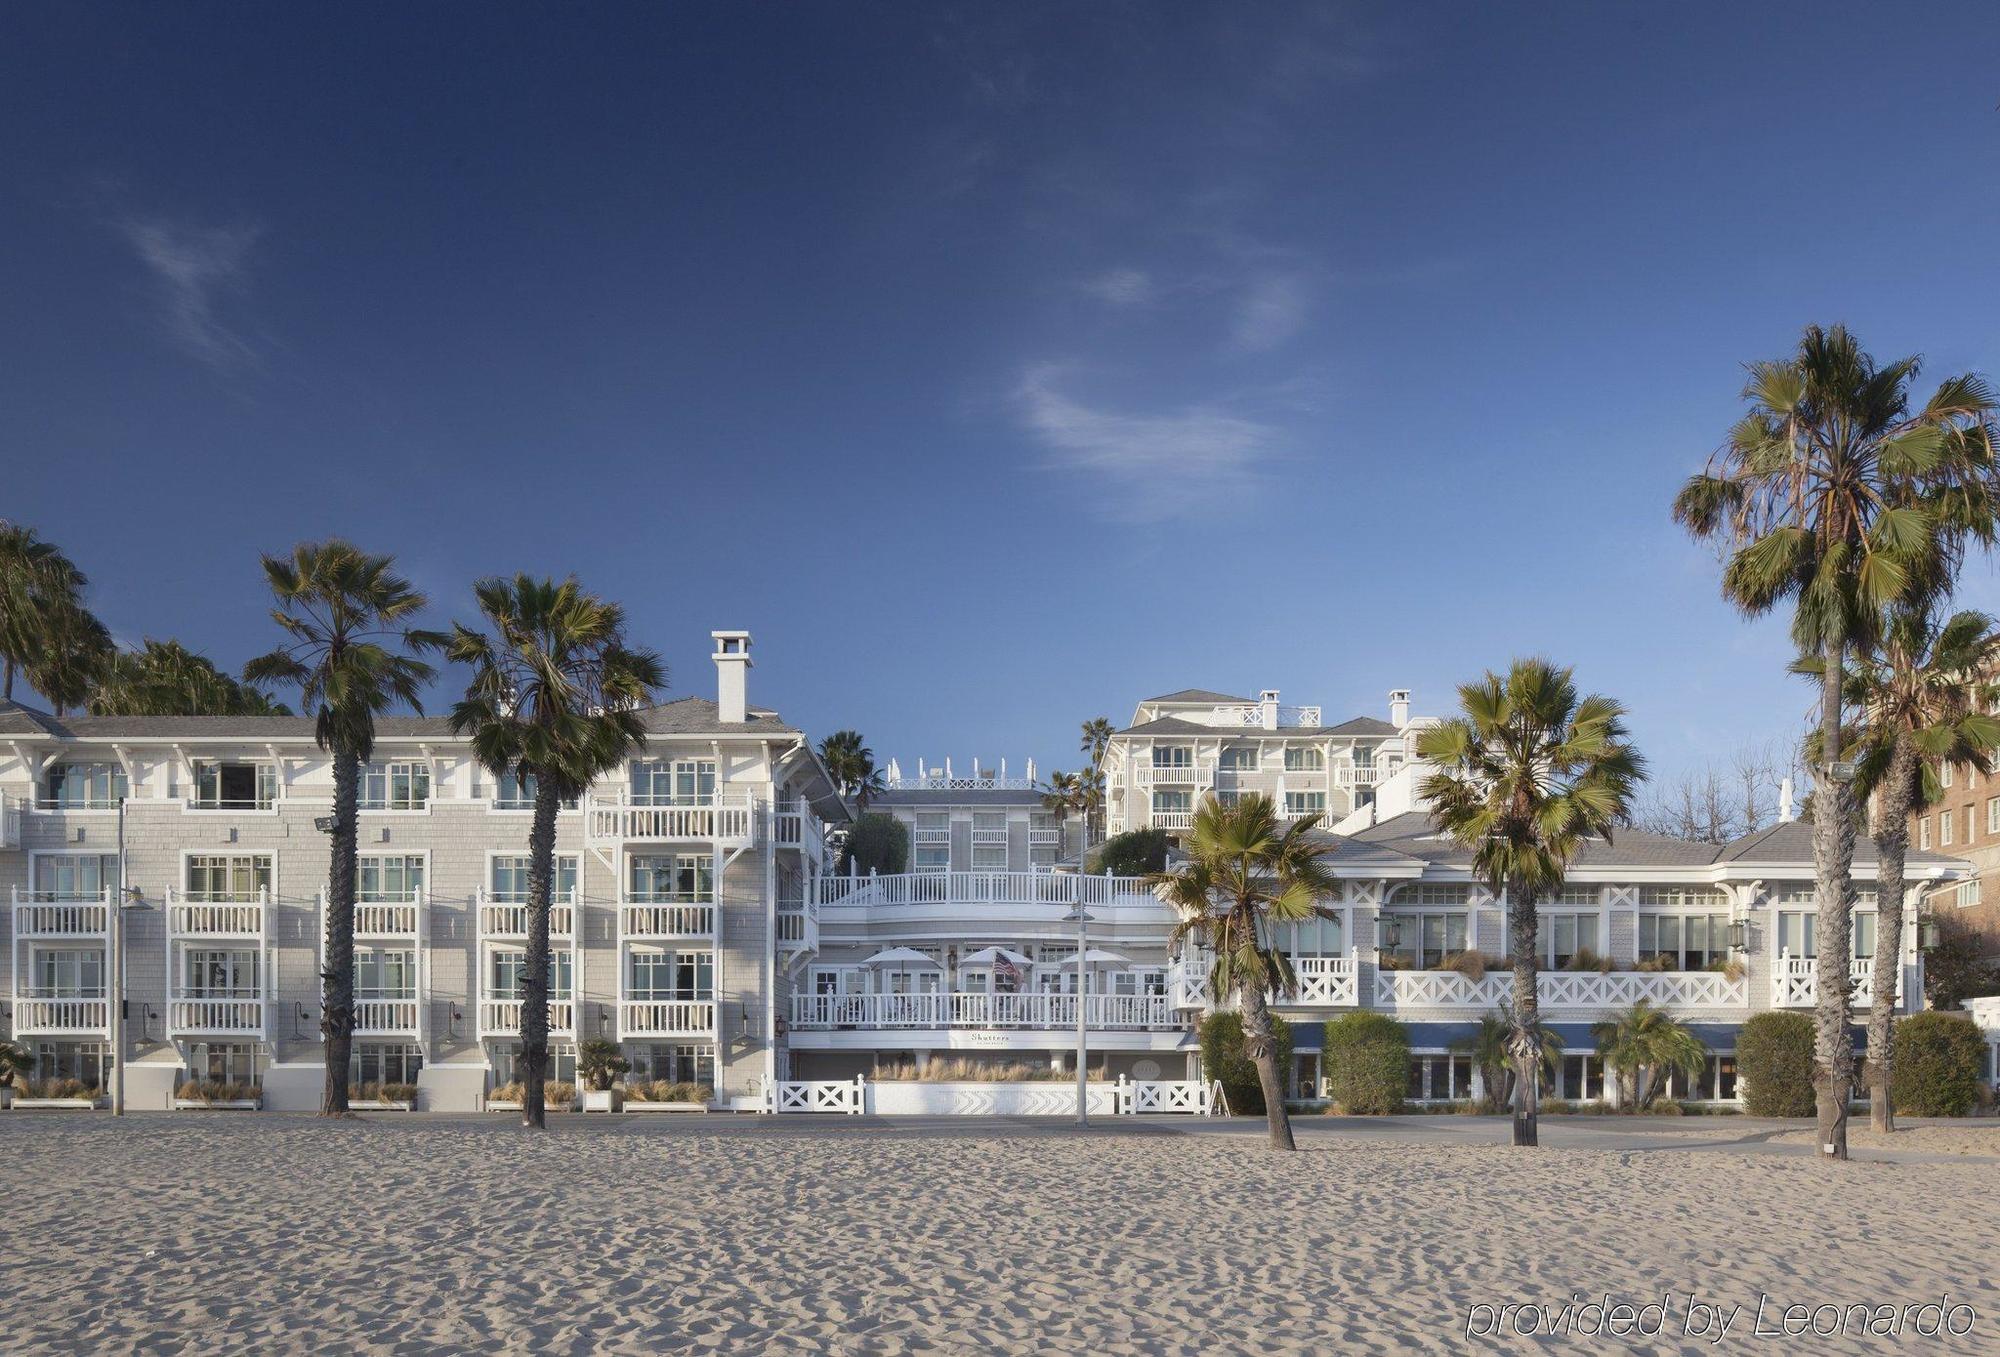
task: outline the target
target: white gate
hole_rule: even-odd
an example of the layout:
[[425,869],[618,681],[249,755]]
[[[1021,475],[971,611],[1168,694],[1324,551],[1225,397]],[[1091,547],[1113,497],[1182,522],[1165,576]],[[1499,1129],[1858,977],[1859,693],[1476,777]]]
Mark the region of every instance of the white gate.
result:
[[1215,1087],[1210,1083],[1199,1081],[1130,1081],[1121,1077],[1118,1087],[1119,1115],[1130,1115],[1154,1113],[1209,1116],[1215,1113]]
[[775,1084],[776,1096],[774,1112],[834,1113],[846,1115],[861,1115],[865,1108],[865,1083],[861,1076],[852,1080],[830,1081],[779,1081]]

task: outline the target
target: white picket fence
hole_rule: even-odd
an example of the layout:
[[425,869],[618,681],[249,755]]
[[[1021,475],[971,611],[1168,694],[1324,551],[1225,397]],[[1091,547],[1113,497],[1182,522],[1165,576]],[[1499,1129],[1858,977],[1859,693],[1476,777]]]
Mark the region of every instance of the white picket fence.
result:
[[[907,1083],[871,1084],[863,1075],[850,1080],[775,1082],[772,1112],[789,1113],[912,1115],[1075,1115],[1074,1084],[1062,1081],[1023,1083]],[[1132,1081],[1122,1075],[1115,1084],[1094,1083],[1088,1086],[1089,1111],[1100,1115],[1183,1114],[1205,1116],[1227,1114],[1219,1083],[1198,1081]]]

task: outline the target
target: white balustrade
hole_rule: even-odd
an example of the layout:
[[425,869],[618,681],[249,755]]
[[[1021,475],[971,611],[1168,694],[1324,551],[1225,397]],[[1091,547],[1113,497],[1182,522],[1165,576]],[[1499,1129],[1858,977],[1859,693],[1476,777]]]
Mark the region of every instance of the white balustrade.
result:
[[713,902],[628,902],[621,906],[621,919],[627,937],[708,937],[714,935],[716,912]]
[[355,1034],[365,1036],[406,1034],[415,1035],[418,1029],[418,1002],[413,996],[404,998],[357,1000],[354,1007],[355,1021]]
[[756,809],[748,791],[720,793],[700,802],[685,804],[631,804],[622,797],[616,800],[592,798],[586,806],[586,825],[590,839],[610,842],[707,841],[746,843],[752,838]]
[[[529,906],[522,899],[498,898],[482,893],[478,904],[480,932],[486,937],[524,939],[528,931]],[[574,936],[575,898],[573,894],[569,900],[552,902],[550,909],[550,933],[552,938]]]
[[1358,1001],[1358,972],[1355,958],[1351,956],[1310,956],[1294,958],[1293,965],[1299,993],[1286,1001],[1311,1006],[1354,1006]]
[[[481,1035],[519,1035],[524,1001],[517,999],[488,999],[479,1003],[479,1030]],[[552,1035],[574,1035],[574,1003],[566,997],[548,1001],[549,1030]]]
[[57,995],[39,995],[31,992],[17,996],[14,1002],[14,1032],[16,1036],[47,1035],[70,1033],[106,1033],[109,1026],[109,1000],[103,997],[85,997]]
[[[1771,1006],[1775,1008],[1808,1008],[1816,1005],[1818,989],[1817,958],[1780,955],[1773,970]],[[1852,959],[1849,965],[1850,1004],[1857,1007],[1873,1004],[1874,962],[1872,958]],[[1901,966],[1897,970],[1897,994],[1900,999],[1902,990]]]
[[942,904],[1063,905],[1123,902],[1157,903],[1142,878],[1098,876],[1047,872],[946,872],[942,871],[863,876],[834,876],[819,878],[818,900],[821,905],[901,906]]
[[213,894],[170,892],[168,903],[168,929],[172,936],[190,936],[262,937],[269,894],[261,888],[255,898],[221,897]]
[[1204,768],[1194,764],[1142,764],[1138,765],[1141,770],[1140,782],[1158,785],[1192,786],[1206,781]]
[[1374,786],[1386,776],[1385,770],[1374,765],[1343,764],[1335,766],[1334,773],[1335,780],[1338,785],[1352,787],[1365,787]]
[[101,896],[68,895],[50,892],[31,892],[15,887],[13,891],[13,921],[15,937],[102,937],[107,935],[109,921],[108,894]]
[[624,1039],[661,1036],[710,1036],[716,1031],[716,1009],[713,1000],[627,1000],[620,1005],[620,1033]]
[[399,902],[379,901],[357,902],[354,908],[354,931],[357,936],[414,936],[418,933],[419,903],[411,900]]
[[1213,1084],[1201,1081],[1129,1081],[1121,1075],[1118,1086],[1118,1115],[1163,1114],[1188,1114],[1206,1116],[1214,1114]]
[[1150,827],[1167,831],[1186,831],[1191,829],[1194,816],[1193,811],[1167,811],[1151,810],[1147,816]]
[[260,997],[186,997],[175,995],[168,1000],[168,1029],[171,1036],[263,1036],[266,1005]]
[[0,792],[0,849],[15,850],[20,847],[22,840],[22,803],[19,797]]
[[[1608,973],[1545,970],[1537,972],[1537,1000],[1544,1009],[1619,1010],[1645,999],[1658,1006],[1676,1008],[1743,1008],[1747,1003],[1747,982],[1718,971],[1668,972],[1613,971]],[[1512,972],[1495,969],[1476,981],[1454,970],[1382,970],[1377,973],[1375,1007],[1386,1009],[1444,1008],[1491,1011],[1512,994]]]
[[[984,1028],[1073,1029],[1077,1018],[1077,1002],[1074,994],[958,992],[793,995],[791,1024],[802,1031],[838,1028]],[[1086,997],[1084,1011],[1085,1027],[1102,1030],[1168,1029],[1177,1025],[1167,995],[1097,993]]]
[[854,1080],[826,1081],[778,1081],[773,1086],[772,1110],[782,1113],[830,1113],[846,1115],[860,1115],[865,1109],[865,1080],[858,1075]]

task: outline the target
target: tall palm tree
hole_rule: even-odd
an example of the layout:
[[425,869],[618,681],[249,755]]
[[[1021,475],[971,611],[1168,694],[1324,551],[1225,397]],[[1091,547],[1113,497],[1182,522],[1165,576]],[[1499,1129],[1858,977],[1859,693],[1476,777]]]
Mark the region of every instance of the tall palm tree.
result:
[[1080,750],[1089,756],[1089,763],[1080,776],[1085,779],[1090,803],[1086,808],[1087,839],[1092,832],[1101,838],[1103,833],[1104,777],[1102,767],[1104,756],[1115,730],[1109,717],[1100,716],[1082,722]]
[[68,607],[80,608],[86,577],[62,551],[28,526],[0,518],[0,673],[0,700],[12,701],[17,670],[28,668],[45,651],[52,622]]
[[822,740],[819,750],[821,759],[842,797],[854,801],[857,810],[865,811],[869,801],[886,790],[885,778],[876,765],[873,754],[860,732],[849,729],[832,733]]
[[1505,678],[1492,672],[1459,688],[1461,713],[1421,733],[1418,754],[1436,768],[1420,785],[1436,824],[1473,853],[1473,872],[1506,901],[1513,970],[1511,1051],[1515,1066],[1513,1144],[1536,1145],[1539,1008],[1536,986],[1537,900],[1560,891],[1569,865],[1586,839],[1610,841],[1614,828],[1628,819],[1645,764],[1628,740],[1621,705],[1601,695],[1579,697],[1571,671],[1536,658],[1515,660]]
[[510,773],[536,789],[529,840],[528,929],[521,1025],[524,1127],[544,1127],[544,1085],[548,1055],[548,989],[551,976],[550,910],[555,868],[556,816],[562,801],[580,797],[598,777],[616,767],[646,740],[638,709],[652,701],[667,679],[656,652],[627,646],[623,608],[585,592],[573,576],[560,583],[519,574],[512,579],[488,578],[475,585],[475,595],[490,633],[456,623],[446,652],[449,660],[473,666],[473,680],[450,716],[453,731],[470,735],[475,758],[497,777]]
[[373,755],[376,716],[399,702],[421,713],[421,690],[435,672],[416,655],[444,648],[445,635],[406,625],[429,601],[395,571],[393,557],[371,555],[340,539],[296,545],[290,557],[262,556],[262,567],[276,604],[270,615],[287,636],[283,645],[245,665],[245,682],[297,686],[304,711],[314,716],[316,743],[332,756],[333,806],[321,1007],[326,1069],[320,1116],[349,1117],[348,1085],[354,1026],[354,917],[358,871],[358,801],[361,765]]
[[[1042,803],[1043,809],[1057,816],[1059,824],[1065,832],[1071,816],[1087,816],[1091,795],[1082,775],[1057,770],[1049,774],[1045,782]],[[1066,831],[1061,837],[1066,839]]]
[[1634,1111],[1642,1111],[1665,1086],[1666,1076],[1677,1071],[1691,1077],[1700,1073],[1708,1057],[1708,1048],[1688,1026],[1645,999],[1639,999],[1631,1009],[1593,1024],[1591,1031],[1602,1065],[1618,1079],[1622,1104]]
[[1945,616],[1941,605],[1928,603],[1892,609],[1882,625],[1879,644],[1850,668],[1848,701],[1865,715],[1857,746],[1856,794],[1874,808],[1872,836],[1878,852],[1877,930],[1872,993],[1867,1022],[1866,1068],[1871,1094],[1871,1123],[1881,1132],[1894,1130],[1889,1090],[1892,1056],[1891,1030],[1900,968],[1906,896],[1905,873],[1911,813],[1941,799],[1940,765],[1963,764],[1985,773],[2000,742],[2000,719],[1990,714],[2000,690],[1990,679],[2000,655],[2000,632],[1991,616],[1966,610]]
[[1729,553],[1722,576],[1723,595],[1749,616],[1760,616],[1791,600],[1794,643],[1821,663],[1819,763],[1814,770],[1813,812],[1818,952],[1815,1079],[1819,1146],[1828,1157],[1847,1158],[1846,1109],[1853,1073],[1846,972],[1851,935],[1851,864],[1856,818],[1843,741],[1843,675],[1850,652],[1874,641],[1882,610],[1897,601],[1946,592],[1967,533],[1991,533],[1995,469],[1994,393],[1971,375],[1947,378],[1921,407],[1912,408],[1911,388],[1921,365],[1914,356],[1881,365],[1843,328],[1810,326],[1789,358],[1750,364],[1743,396],[1750,406],[1704,471],[1690,478],[1674,500],[1673,516],[1699,539],[1714,541]]
[[1274,1149],[1295,1150],[1276,1059],[1268,996],[1296,993],[1297,982],[1289,956],[1277,944],[1277,929],[1316,917],[1339,917],[1322,903],[1339,892],[1325,860],[1335,849],[1328,839],[1310,837],[1320,817],[1312,814],[1287,824],[1279,818],[1269,796],[1247,794],[1230,807],[1206,796],[1195,812],[1191,831],[1183,841],[1184,866],[1148,877],[1148,885],[1180,915],[1169,947],[1191,940],[1209,948],[1214,956],[1209,992],[1218,999],[1233,994],[1241,1014],[1246,1055],[1255,1063],[1266,1105],[1270,1144]]
[[63,599],[44,614],[41,648],[24,669],[30,683],[51,705],[58,719],[84,704],[117,652],[108,629],[77,599]]
[[254,685],[240,683],[216,668],[211,661],[176,641],[145,640],[139,652],[120,651],[111,656],[98,675],[84,705],[91,715],[290,715],[288,706],[273,701]]

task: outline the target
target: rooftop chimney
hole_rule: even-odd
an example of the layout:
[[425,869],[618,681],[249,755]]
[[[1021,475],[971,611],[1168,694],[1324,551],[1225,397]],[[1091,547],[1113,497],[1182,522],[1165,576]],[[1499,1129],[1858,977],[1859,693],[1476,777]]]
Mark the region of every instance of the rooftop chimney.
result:
[[1795,818],[1794,809],[1794,786],[1792,777],[1788,774],[1781,779],[1779,794],[1778,816],[1779,822],[1790,822]]
[[747,631],[725,630],[710,633],[714,642],[713,658],[717,669],[717,696],[718,718],[722,723],[739,724],[747,720],[747,671],[752,663],[750,656],[751,636]]
[[1397,689],[1389,692],[1390,723],[1400,730],[1406,727],[1409,723],[1410,690]]
[[1259,702],[1262,728],[1266,730],[1276,730],[1279,725],[1279,690],[1261,690],[1259,696]]

